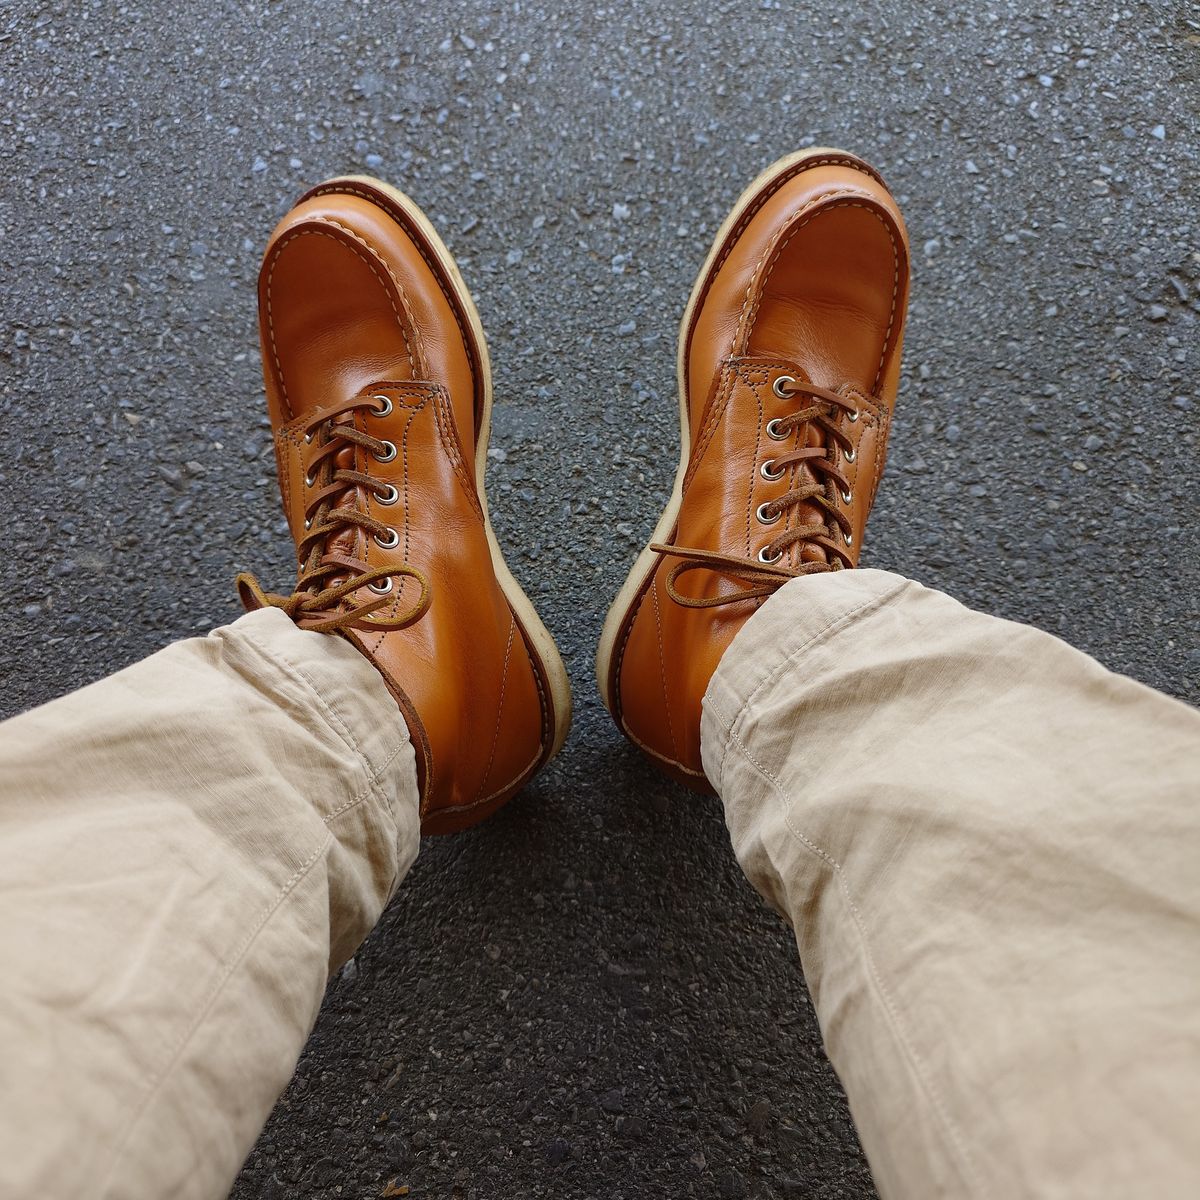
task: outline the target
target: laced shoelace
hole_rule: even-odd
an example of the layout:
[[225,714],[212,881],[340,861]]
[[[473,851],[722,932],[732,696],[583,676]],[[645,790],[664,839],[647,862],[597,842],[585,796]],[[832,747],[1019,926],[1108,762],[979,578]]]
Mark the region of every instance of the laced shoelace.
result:
[[[396,456],[396,446],[354,427],[352,414],[363,408],[380,417],[392,412],[392,401],[383,395],[362,395],[315,411],[302,425],[306,445],[316,441],[318,448],[310,461],[305,482],[308,494],[304,512],[304,533],[296,548],[301,564],[294,591],[288,596],[266,592],[252,574],[241,573],[236,580],[240,598],[248,611],[270,606],[281,609],[301,628],[325,633],[349,628],[378,632],[402,629],[423,617],[431,601],[430,583],[422,571],[407,564],[373,567],[357,557],[332,548],[338,536],[352,530],[373,538],[384,550],[398,545],[397,531],[360,508],[339,502],[351,488],[368,490],[388,504],[397,500],[396,489],[363,471],[337,465],[337,458],[346,448],[360,448],[380,462],[389,462]],[[409,610],[392,616],[378,617],[372,615],[395,601],[389,598],[396,583],[407,576],[420,583],[420,596]],[[353,594],[365,588],[377,597],[346,603]]]
[[[843,415],[855,423],[860,417],[855,401],[833,391],[781,375],[772,386],[779,397],[810,396],[813,404],[767,423],[768,437],[782,441],[810,422],[825,434],[825,445],[795,448],[764,462],[759,469],[766,480],[778,480],[788,468],[804,462],[817,479],[798,485],[773,501],[760,505],[756,515],[763,525],[773,525],[792,507],[806,502],[822,511],[826,519],[784,530],[760,550],[756,559],[704,549],[654,543],[649,548],[665,558],[679,558],[666,577],[665,586],[670,599],[687,608],[708,608],[769,596],[790,578],[854,566],[846,547],[852,543],[852,522],[837,502],[850,503],[852,487],[830,452],[836,448],[847,463],[855,460],[853,441],[839,423]],[[713,597],[693,597],[680,592],[676,586],[683,575],[696,570],[712,571],[748,585],[744,590]],[[828,556],[823,560],[805,561],[794,567],[781,562],[788,549],[801,543],[822,547]]]

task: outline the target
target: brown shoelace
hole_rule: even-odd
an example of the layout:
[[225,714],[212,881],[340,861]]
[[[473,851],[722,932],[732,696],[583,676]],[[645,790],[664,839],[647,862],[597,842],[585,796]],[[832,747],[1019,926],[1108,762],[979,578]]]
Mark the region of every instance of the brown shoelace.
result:
[[[851,462],[854,458],[853,441],[838,422],[842,414],[857,422],[859,410],[854,402],[841,394],[784,376],[776,380],[775,391],[780,397],[809,396],[814,403],[768,424],[773,437],[782,441],[810,422],[825,434],[825,445],[792,449],[762,464],[764,477],[778,479],[788,468],[804,462],[817,478],[795,487],[777,499],[759,507],[758,516],[764,523],[773,524],[795,505],[806,503],[816,506],[826,514],[826,520],[786,529],[761,549],[756,559],[697,548],[652,543],[650,549],[665,557],[679,558],[666,577],[666,590],[671,599],[684,607],[707,608],[769,596],[789,579],[809,574],[836,570],[854,565],[845,548],[845,541],[852,533],[852,523],[837,502],[849,503],[852,488],[830,451],[835,448]],[[682,576],[698,569],[722,574],[748,585],[744,590],[710,598],[691,597],[679,592],[676,585]],[[806,561],[795,567],[782,565],[781,559],[791,547],[803,543],[822,547],[829,556],[824,560]]]
[[[338,536],[352,529],[388,548],[395,544],[395,531],[363,510],[336,502],[351,488],[364,488],[382,496],[394,496],[394,489],[362,471],[337,466],[337,457],[344,449],[358,447],[382,462],[395,457],[394,445],[357,429],[352,423],[355,410],[367,409],[380,416],[391,411],[387,397],[362,395],[315,411],[302,425],[307,443],[317,440],[318,450],[311,459],[306,480],[310,492],[304,514],[305,533],[296,547],[302,564],[292,595],[267,593],[252,574],[240,573],[236,582],[243,605],[250,611],[265,607],[281,608],[301,629],[328,632],[349,628],[378,632],[401,629],[419,620],[429,607],[431,595],[428,579],[419,569],[406,564],[372,567],[358,558],[330,548]],[[387,618],[371,615],[394,602],[390,597],[396,582],[406,577],[417,580],[422,592],[410,610]],[[350,596],[361,588],[369,588],[378,598],[347,603]]]

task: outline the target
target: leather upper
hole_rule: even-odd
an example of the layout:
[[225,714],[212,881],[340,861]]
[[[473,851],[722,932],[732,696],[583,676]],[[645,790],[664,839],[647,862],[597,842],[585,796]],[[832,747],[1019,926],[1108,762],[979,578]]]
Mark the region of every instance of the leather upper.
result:
[[[260,322],[266,387],[285,513],[298,545],[307,534],[322,481],[318,452],[332,437],[340,447],[330,467],[370,475],[370,484],[328,485],[334,505],[352,507],[383,523],[383,534],[346,526],[323,549],[371,567],[412,568],[374,585],[391,588],[385,605],[341,631],[379,668],[407,720],[418,757],[424,832],[444,831],[472,823],[504,802],[549,757],[558,735],[546,666],[497,576],[486,527],[476,463],[490,396],[485,353],[460,293],[462,286],[402,203],[368,185],[346,179],[311,192],[286,217],[270,239],[260,275]],[[376,630],[371,623],[416,611],[420,614],[402,629]],[[319,413],[357,398],[362,402],[322,424]],[[349,606],[381,599],[365,586],[346,599]],[[345,439],[346,425],[371,439],[367,445]]]
[[[690,556],[661,553],[633,597],[617,631],[606,684],[613,714],[626,734],[672,776],[707,791],[700,755],[701,700],[721,655],[770,590],[788,575],[855,565],[882,470],[898,381],[909,272],[907,237],[895,202],[874,171],[850,155],[806,159],[764,179],[720,240],[681,332],[681,380],[690,438],[681,501],[667,545],[697,551],[686,573],[671,572]],[[746,563],[746,570],[707,569],[702,552]],[[760,553],[778,554],[771,576],[755,576]],[[807,384],[838,395],[840,407],[803,391]],[[817,525],[832,531],[772,548]],[[793,428],[788,417],[809,411],[816,415]],[[785,454],[798,457],[781,469],[772,464]],[[752,597],[698,607],[749,591]],[[820,493],[820,497],[786,502],[795,494]]]

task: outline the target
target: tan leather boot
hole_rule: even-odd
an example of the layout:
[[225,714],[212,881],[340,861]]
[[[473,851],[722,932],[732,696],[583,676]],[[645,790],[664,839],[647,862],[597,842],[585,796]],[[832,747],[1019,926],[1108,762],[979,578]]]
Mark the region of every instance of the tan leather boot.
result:
[[799,575],[855,567],[881,472],[898,381],[909,272],[907,236],[896,203],[876,172],[854,155],[816,148],[781,159],[747,189],[722,227],[693,290],[681,327],[678,359],[682,448],[673,494],[647,548],[642,552],[607,616],[596,662],[603,699],[621,730],[667,773],[698,790],[709,790],[700,755],[701,700],[719,659],[745,621],[785,581]]
[[239,576],[239,590],[246,607],[278,606],[302,627],[345,636],[377,667],[405,717],[417,754],[424,833],[442,833],[470,826],[501,806],[560,749],[571,721],[569,682],[552,639],[502,559],[487,513],[484,479],[492,394],[488,353],[476,308],[446,247],[412,200],[382,182],[356,177],[333,180],[307,193],[277,227],[267,247],[259,282],[260,329],[267,394],[285,512],[297,546],[298,580],[291,596],[267,595],[251,576]]

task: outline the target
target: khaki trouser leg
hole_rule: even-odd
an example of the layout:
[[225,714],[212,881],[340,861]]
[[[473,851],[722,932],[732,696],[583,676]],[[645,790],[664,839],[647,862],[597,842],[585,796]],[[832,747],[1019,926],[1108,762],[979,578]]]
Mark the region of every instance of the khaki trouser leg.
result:
[[0,725],[0,1196],[146,1198],[223,1196],[291,1073],[319,1006],[329,973],[355,950],[415,857],[420,833],[414,758],[403,721],[380,679],[363,657],[341,639],[298,630],[278,611],[259,611],[207,636],[174,645],[124,672]]
[[866,569],[788,582],[745,626],[720,665],[706,698],[703,734],[705,768],[723,796],[735,850],[752,883],[792,922],[830,1058],[841,1076],[877,1184],[884,1197],[1193,1198],[1200,1195],[1200,713],[1098,665],[1045,632],[974,613],[945,596],[883,572]]

